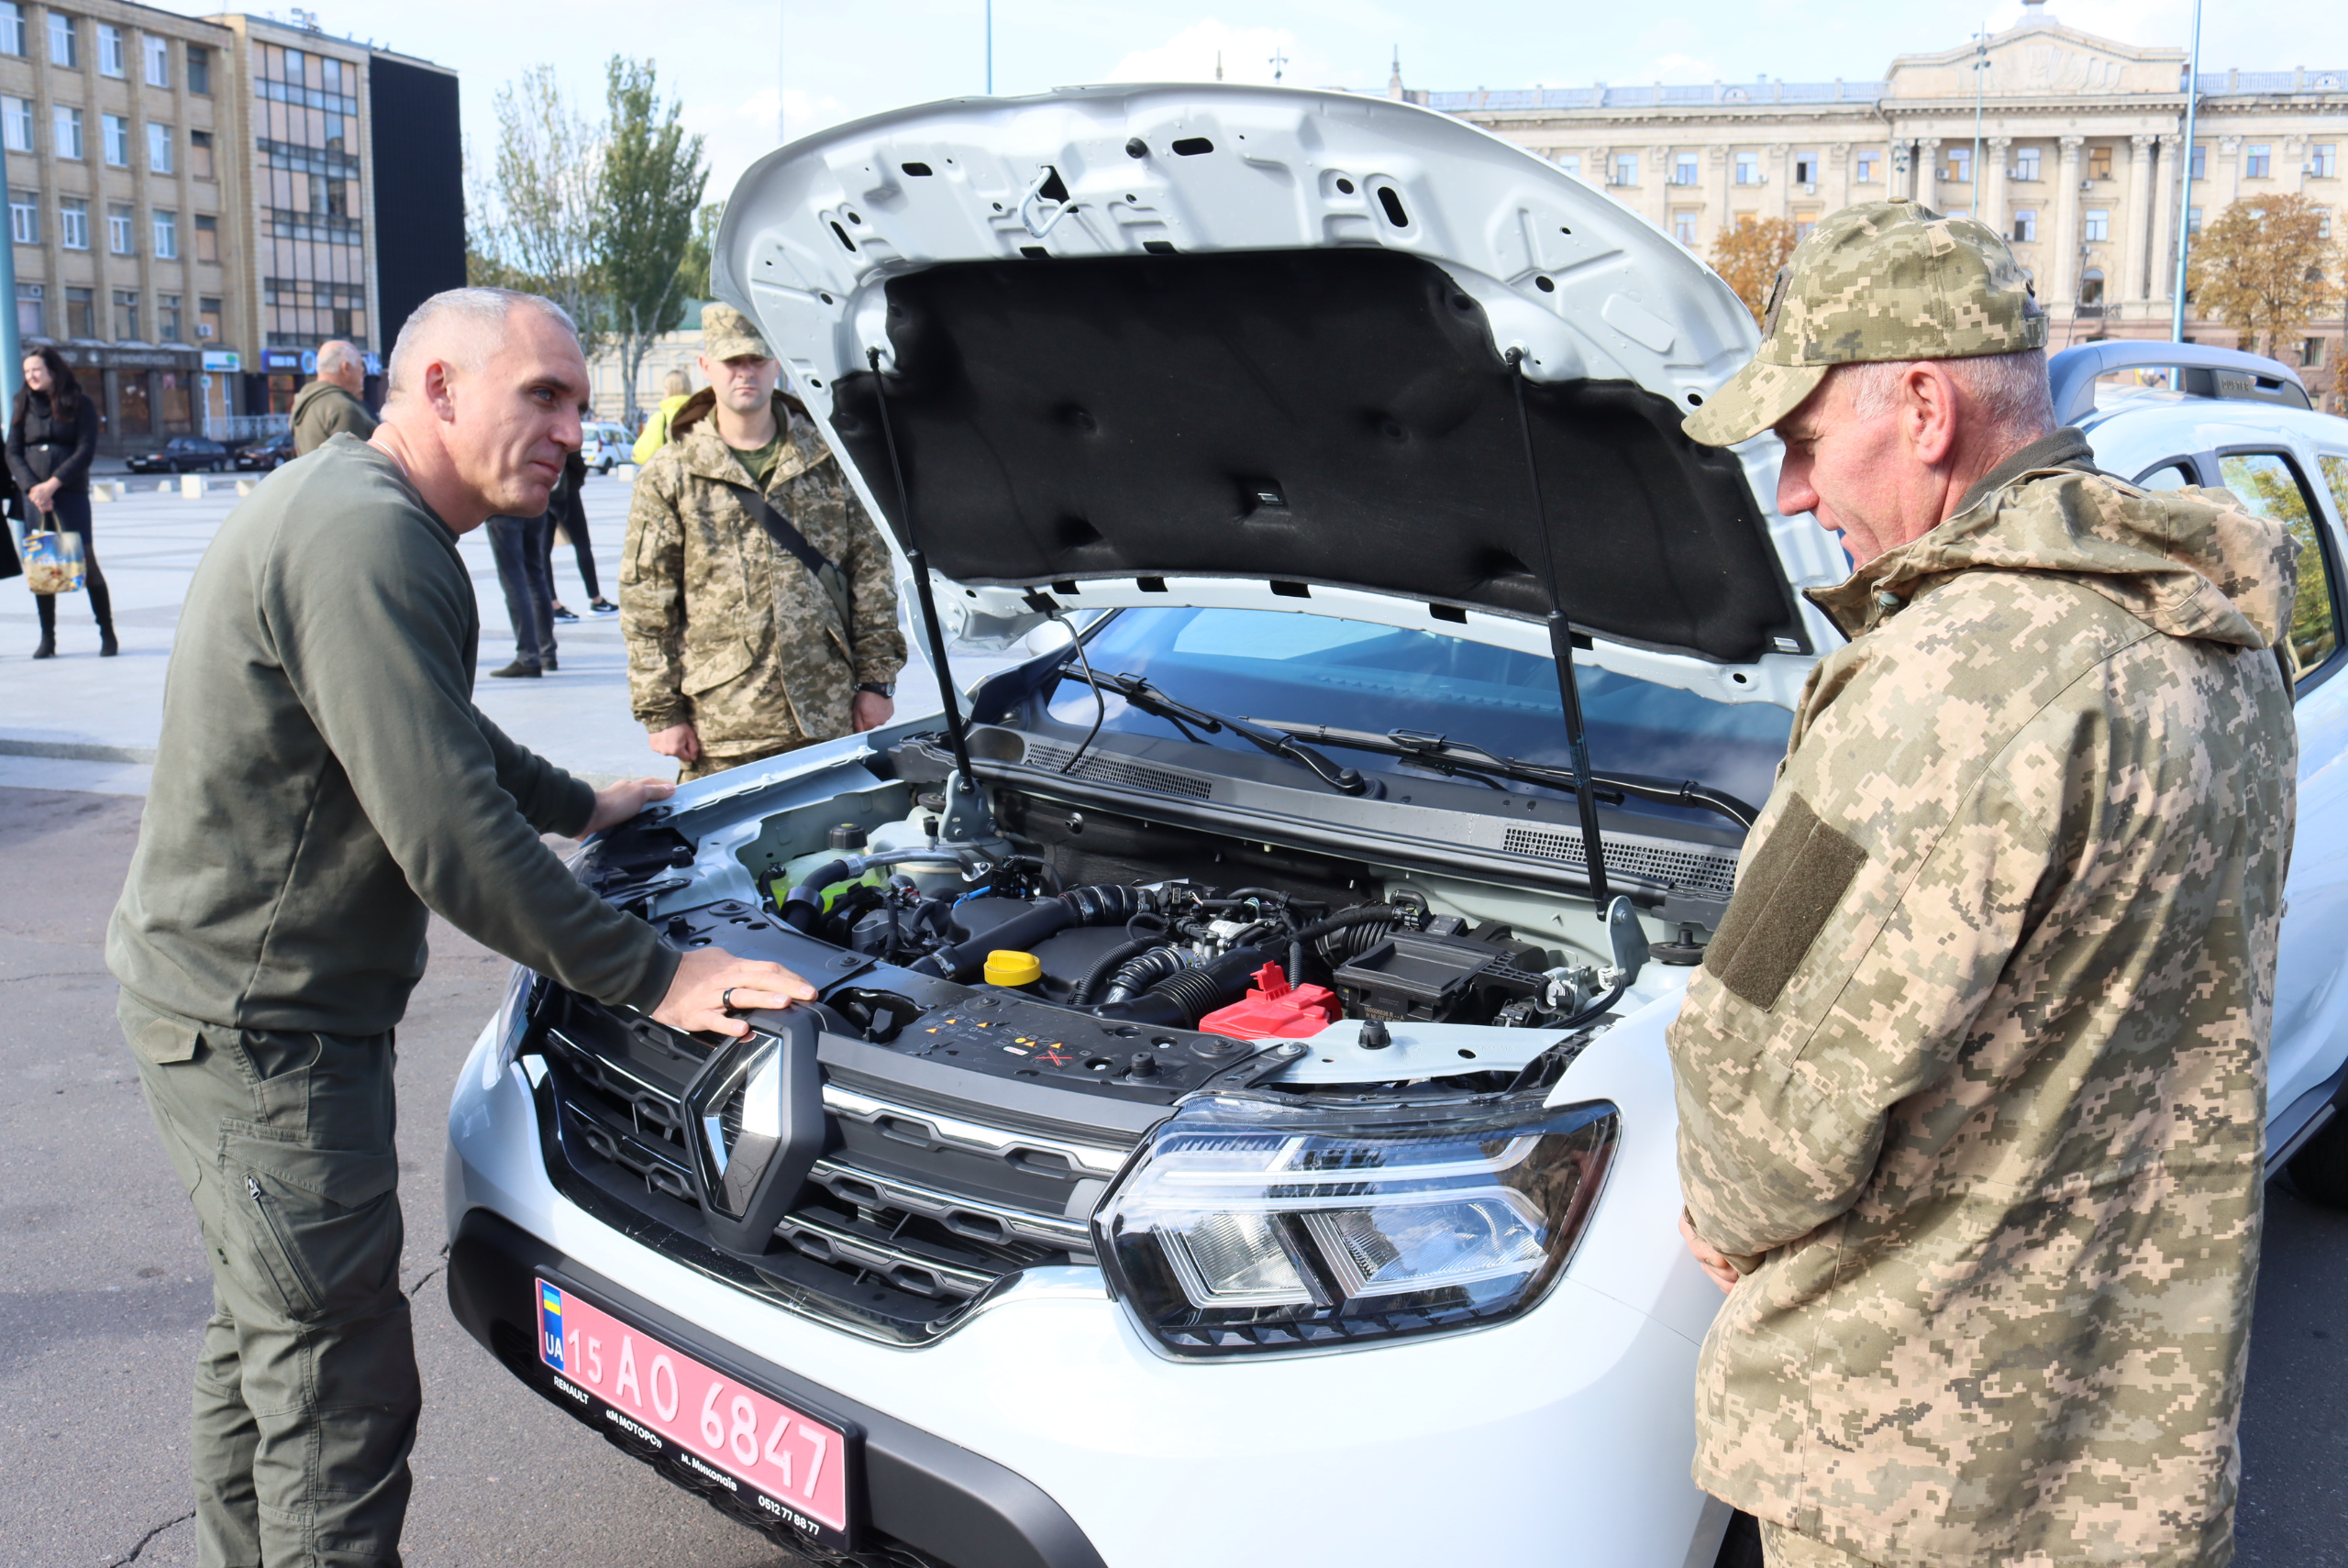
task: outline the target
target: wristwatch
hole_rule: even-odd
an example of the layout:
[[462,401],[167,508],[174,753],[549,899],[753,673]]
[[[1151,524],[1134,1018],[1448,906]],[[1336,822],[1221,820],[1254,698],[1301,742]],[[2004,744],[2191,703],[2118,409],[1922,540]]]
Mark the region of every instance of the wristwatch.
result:
[[867,692],[887,699],[893,699],[895,682],[892,681],[883,682],[861,682],[857,688],[858,691]]

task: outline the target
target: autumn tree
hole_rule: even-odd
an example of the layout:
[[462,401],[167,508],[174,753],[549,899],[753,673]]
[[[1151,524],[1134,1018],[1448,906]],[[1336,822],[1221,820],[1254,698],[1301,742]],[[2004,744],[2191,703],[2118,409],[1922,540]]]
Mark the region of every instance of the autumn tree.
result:
[[1774,280],[1789,260],[1800,238],[1794,223],[1779,216],[1755,220],[1749,215],[1721,230],[1712,247],[1711,263],[1752,313],[1756,322],[1763,320]]
[[2188,261],[2188,288],[2197,315],[2225,323],[2253,345],[2255,352],[2272,358],[2280,343],[2295,342],[2311,319],[2336,311],[2345,258],[2338,243],[2324,235],[2330,221],[2325,208],[2296,193],[2236,199],[2198,237]]
[[468,220],[469,277],[543,294],[570,312],[591,357],[605,337],[596,254],[597,206],[602,174],[604,127],[584,118],[569,102],[550,65],[539,65],[498,89],[493,102],[499,137],[493,159],[485,169],[476,167]]

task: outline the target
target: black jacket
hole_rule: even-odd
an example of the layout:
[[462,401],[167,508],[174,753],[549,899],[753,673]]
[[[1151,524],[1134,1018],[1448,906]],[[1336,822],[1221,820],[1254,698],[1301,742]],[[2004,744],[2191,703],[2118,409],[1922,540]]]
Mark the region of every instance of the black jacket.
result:
[[71,404],[60,415],[48,393],[25,392],[9,429],[6,449],[9,469],[19,487],[28,491],[35,484],[53,477],[59,480],[61,491],[87,493],[100,417],[87,394],[77,391]]

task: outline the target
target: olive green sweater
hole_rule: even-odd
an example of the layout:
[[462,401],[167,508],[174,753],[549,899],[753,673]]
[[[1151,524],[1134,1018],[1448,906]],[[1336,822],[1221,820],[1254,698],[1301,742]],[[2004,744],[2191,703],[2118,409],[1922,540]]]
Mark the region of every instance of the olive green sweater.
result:
[[474,590],[450,530],[429,510],[389,456],[346,434],[274,474],[224,523],[194,574],[182,614],[167,681],[163,726],[139,844],[108,933],[107,964],[127,991],[156,1009],[218,1026],[368,1036],[394,1027],[425,966],[427,908],[489,946],[597,1000],[649,1009],[664,995],[679,957],[646,922],[615,910],[580,884],[537,835],[581,833],[593,810],[591,787],[507,738],[471,701],[480,627]]

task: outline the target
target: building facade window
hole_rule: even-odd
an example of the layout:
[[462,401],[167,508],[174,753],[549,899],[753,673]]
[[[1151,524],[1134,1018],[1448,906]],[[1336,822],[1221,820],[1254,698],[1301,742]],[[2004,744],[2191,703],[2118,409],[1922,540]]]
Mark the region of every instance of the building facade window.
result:
[[157,296],[157,330],[159,340],[167,343],[183,341],[183,324],[182,295],[164,293]]
[[87,202],[81,198],[62,198],[60,203],[60,245],[63,249],[88,250],[89,240]]
[[2301,363],[2303,368],[2314,369],[2321,367],[2324,361],[2325,338],[2310,337],[2303,339],[2301,347]]
[[83,111],[78,107],[62,105],[52,105],[52,152],[56,157],[77,160],[83,157]]
[[2090,268],[2081,274],[2078,302],[2082,308],[2098,308],[2102,304],[2105,281],[2103,273],[2099,270]]
[[143,436],[152,433],[152,420],[148,373],[143,371],[126,370],[116,373],[118,428],[121,434],[127,436]]
[[160,259],[176,259],[179,254],[177,241],[177,219],[175,211],[159,209],[152,211],[153,253]]
[[1820,155],[1813,151],[1798,151],[1793,154],[1793,177],[1797,183],[1813,186],[1820,179],[1821,161]]
[[1798,242],[1808,238],[1816,228],[1818,220],[1814,215],[1798,215],[1795,220],[1795,230]]
[[16,286],[16,304],[17,326],[20,337],[28,338],[45,337],[47,333],[45,318],[45,286],[40,283],[20,283]]
[[1944,153],[1944,160],[1940,178],[1947,182],[1970,183],[1972,179],[1972,148],[1968,145],[1947,149]]
[[2310,149],[2308,168],[2310,177],[2331,178],[2337,174],[2336,144],[2315,144]]
[[2245,149],[2244,177],[2249,178],[2265,178],[2270,176],[2272,158],[2272,144],[2253,144]]
[[102,127],[102,153],[105,162],[113,167],[128,168],[130,160],[131,127],[127,116],[104,113],[101,116]]
[[216,341],[220,338],[222,320],[222,301],[216,297],[199,297],[197,338],[201,341],[207,342]]
[[2038,212],[2034,209],[2019,209],[2014,212],[2011,237],[2017,242],[2034,242],[2038,237]]
[[108,249],[114,255],[129,255],[134,253],[134,211],[128,204],[109,204],[107,213]]
[[1554,160],[1560,170],[1578,177],[1582,171],[1582,160],[1580,153],[1558,153]]
[[2089,242],[2107,242],[2110,237],[2110,210],[2105,208],[2088,208],[2085,214],[2084,239]]
[[174,171],[173,128],[169,125],[149,122],[146,127],[150,171],[168,174]]
[[158,377],[161,388],[162,432],[166,434],[180,434],[193,429],[189,375],[183,371],[161,371]]
[[113,294],[115,336],[117,341],[134,341],[139,339],[139,296],[135,291],[115,290]]
[[12,189],[9,193],[11,236],[15,243],[28,245],[40,244],[39,200],[39,192]]
[[65,331],[70,338],[94,339],[97,336],[95,298],[94,290],[85,287],[69,286],[64,289]]
[[169,65],[169,40],[150,34],[142,37],[142,50],[144,61],[144,79],[147,84],[159,87],[171,86]]
[[1682,186],[1695,186],[1700,181],[1700,161],[1697,154],[1682,152],[1676,155],[1672,183]]
[[[366,348],[367,303],[357,122],[359,67],[331,56],[265,44],[254,50],[254,131],[260,216],[251,269],[261,276],[265,309],[260,335],[267,347],[308,348],[327,337],[346,337]],[[1632,157],[1630,180],[1636,181],[1636,160]]]
[[2090,147],[2087,151],[2087,177],[2093,180],[2109,180],[2112,178],[2112,149],[2109,145]]
[[98,66],[101,75],[118,79],[127,77],[127,53],[123,31],[119,27],[100,22],[97,26]]
[[2190,236],[2201,233],[2203,214],[2202,209],[2197,206],[2188,206],[2187,213],[2187,231]]
[[1673,230],[1675,238],[1684,246],[1692,248],[1696,245],[1699,215],[1694,210],[1677,210],[1673,215]]
[[190,154],[189,173],[196,179],[210,180],[215,178],[214,146],[213,132],[192,129],[189,138]]
[[200,262],[219,263],[217,217],[210,215],[198,215],[194,218],[195,236],[195,259]]
[[1881,155],[1874,150],[1865,150],[1855,153],[1854,170],[1854,183],[1877,183],[1880,178]]
[[78,68],[78,35],[74,18],[52,9],[48,14],[49,51],[51,63],[70,69]]
[[2016,149],[2015,164],[2010,177],[2017,181],[2037,182],[2042,178],[2041,171],[2042,149],[2034,147],[2026,147]]
[[2329,240],[2332,236],[2332,219],[2331,209],[2327,206],[2315,208],[2315,215],[2320,238]]
[[1630,153],[1617,153],[1613,160],[1611,183],[1623,186],[1635,186],[1639,182],[1639,164],[1637,155]]
[[2195,181],[2206,179],[2207,149],[2206,144],[2196,143],[2191,150],[2189,178]]
[[211,50],[206,46],[190,44],[186,46],[186,66],[187,88],[190,93],[200,95],[210,95],[209,74]]
[[10,96],[0,96],[0,140],[5,140],[6,150],[28,153],[34,152],[34,105],[30,100]]
[[15,0],[0,0],[0,53],[21,57],[27,53],[27,31],[23,6]]
[[1748,151],[1739,151],[1734,154],[1734,182],[1741,186],[1760,183],[1759,153]]

